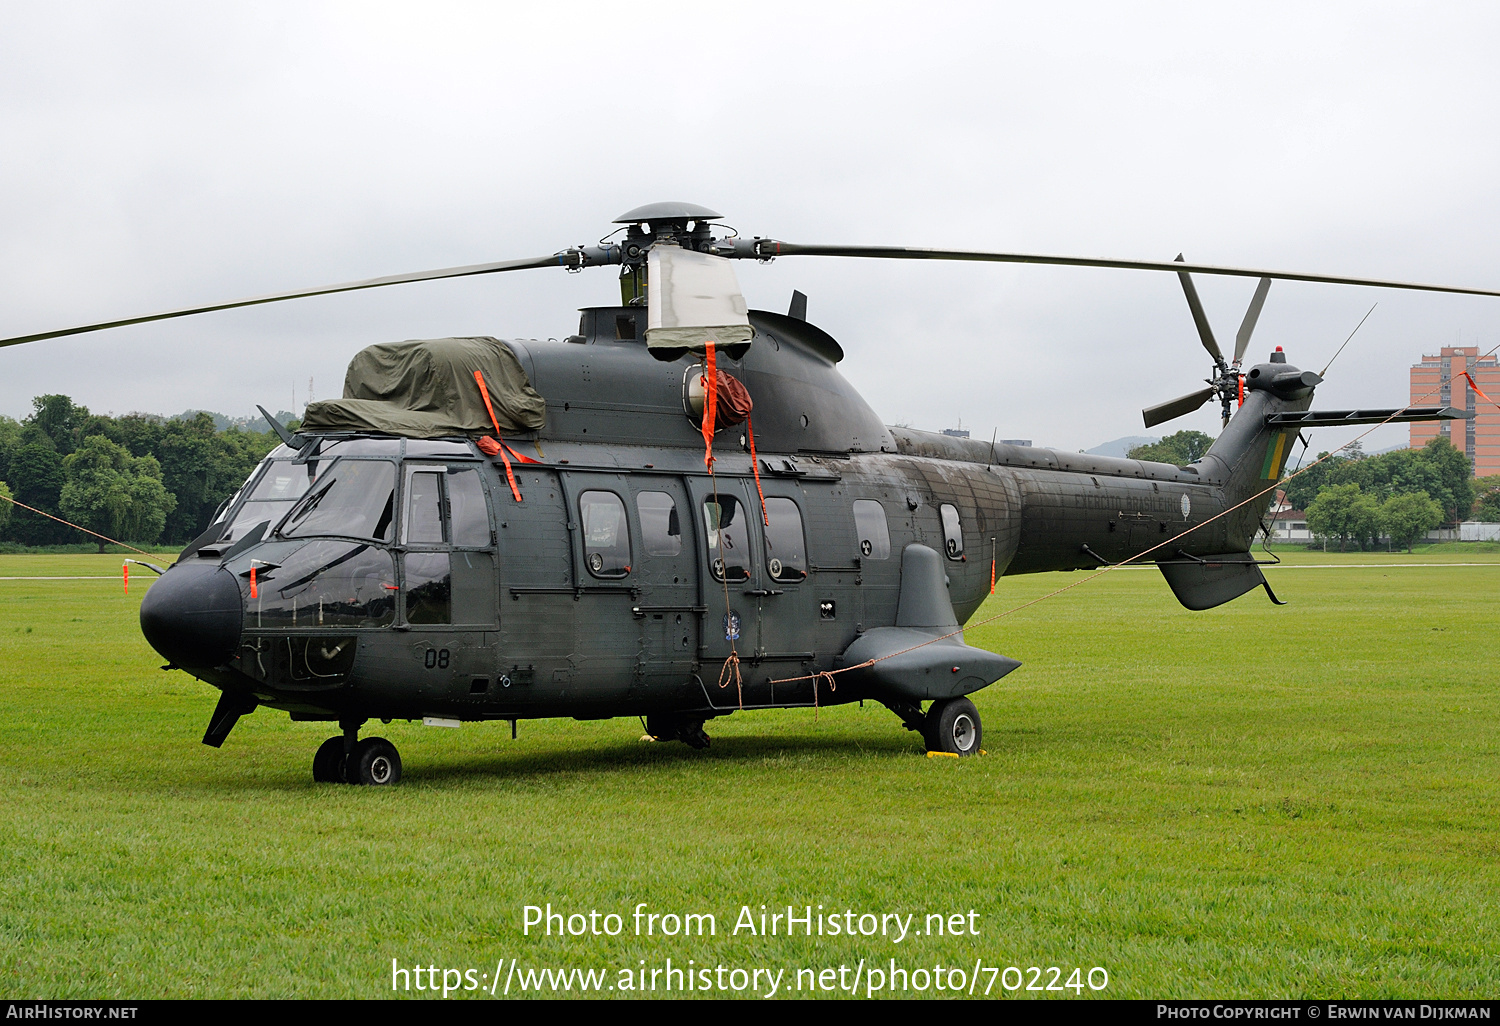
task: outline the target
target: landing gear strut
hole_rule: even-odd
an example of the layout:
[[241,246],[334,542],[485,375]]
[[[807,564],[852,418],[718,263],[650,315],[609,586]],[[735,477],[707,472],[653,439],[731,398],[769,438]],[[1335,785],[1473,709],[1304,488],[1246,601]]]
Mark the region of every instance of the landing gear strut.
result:
[[695,749],[707,749],[711,740],[704,730],[704,720],[664,714],[648,714],[646,720],[647,734],[659,741],[678,740]]
[[883,701],[900,718],[907,729],[921,733],[928,751],[966,756],[979,753],[982,739],[982,727],[979,715],[972,701],[965,697],[933,701],[925,715],[921,710],[919,703],[908,701]]
[[364,721],[347,721],[341,723],[344,733],[326,740],[318,749],[313,761],[313,777],[316,782],[333,782],[368,785],[390,785],[399,782],[402,771],[401,759],[394,745],[385,739],[376,737],[357,741],[357,731]]

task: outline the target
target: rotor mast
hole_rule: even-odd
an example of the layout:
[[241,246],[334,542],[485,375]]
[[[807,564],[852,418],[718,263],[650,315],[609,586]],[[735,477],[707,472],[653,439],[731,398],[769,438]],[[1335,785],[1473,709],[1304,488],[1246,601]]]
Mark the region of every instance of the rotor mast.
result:
[[626,225],[626,238],[619,245],[621,301],[624,306],[641,306],[647,304],[648,266],[648,252],[657,243],[676,245],[682,248],[707,253],[712,252],[711,220],[722,215],[695,204],[679,202],[662,202],[638,207],[616,218],[613,223]]

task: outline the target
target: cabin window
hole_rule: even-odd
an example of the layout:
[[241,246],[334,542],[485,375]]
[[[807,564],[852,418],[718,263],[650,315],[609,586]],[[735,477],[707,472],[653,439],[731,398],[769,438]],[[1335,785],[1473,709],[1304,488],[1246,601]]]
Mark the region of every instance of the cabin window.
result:
[[872,500],[857,500],[852,503],[852,508],[858,540],[859,554],[865,558],[882,560],[890,557],[890,541],[885,510],[879,501]]
[[452,624],[452,579],[449,553],[444,552],[410,552],[404,555],[406,620],[412,624]]
[[948,557],[952,559],[958,559],[962,557],[964,549],[960,516],[956,507],[951,504],[943,504],[939,507],[945,542],[945,547]]
[[641,491],[636,497],[645,554],[649,556],[675,556],[681,552],[681,525],[679,515],[672,496],[667,493],[656,491]]
[[765,508],[768,525],[765,531],[767,570],[774,580],[782,582],[795,582],[803,580],[807,575],[807,564],[802,519],[796,503],[788,498],[773,497],[765,499]]
[[703,505],[704,521],[710,567],[716,580],[731,582],[742,582],[750,578],[750,554],[748,532],[744,507],[737,497],[730,495],[720,495],[716,499],[706,500]]
[[258,566],[257,596],[246,599],[248,616],[255,627],[381,627],[393,622],[395,614],[395,572],[389,552],[369,545],[335,541],[315,541],[296,550],[279,565]]
[[318,535],[336,535],[390,542],[394,517],[395,467],[385,460],[340,460],[322,475],[288,515],[282,534],[288,537],[304,537]]
[[591,575],[601,578],[618,578],[626,576],[630,571],[630,542],[625,507],[619,496],[612,492],[602,491],[587,491],[580,494],[579,503],[582,524],[585,561]]

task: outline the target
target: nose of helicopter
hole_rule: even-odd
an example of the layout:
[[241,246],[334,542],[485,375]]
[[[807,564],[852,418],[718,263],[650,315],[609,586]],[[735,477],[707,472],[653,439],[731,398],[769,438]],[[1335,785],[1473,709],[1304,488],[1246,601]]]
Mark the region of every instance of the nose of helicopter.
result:
[[200,563],[190,561],[173,567],[151,586],[140,607],[141,628],[148,642],[173,664],[185,667],[212,667],[225,664],[238,646],[243,614],[240,591],[234,576],[211,561]]

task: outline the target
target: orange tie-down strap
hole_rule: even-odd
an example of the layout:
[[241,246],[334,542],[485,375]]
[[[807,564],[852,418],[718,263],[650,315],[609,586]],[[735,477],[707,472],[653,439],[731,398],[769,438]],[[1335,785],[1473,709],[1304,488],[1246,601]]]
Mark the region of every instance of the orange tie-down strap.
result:
[[481,450],[490,456],[499,455],[502,460],[510,488],[517,503],[523,502],[522,498],[510,459],[513,455],[521,463],[540,463],[540,461],[520,454],[506,444],[500,431],[497,419],[492,406],[487,385],[480,370],[475,369],[474,376],[496,434],[494,439],[480,438],[477,443]]
[[529,457],[510,446],[502,439],[489,436],[481,436],[476,441],[476,445],[484,454],[492,457],[501,455],[502,450],[521,463],[543,465],[543,461],[535,458]]
[[717,422],[717,374],[715,348],[715,344],[711,341],[706,344],[705,369],[703,379],[705,389],[704,408],[701,424],[701,429],[705,445],[705,466],[711,470],[714,460],[712,453],[712,444]]

